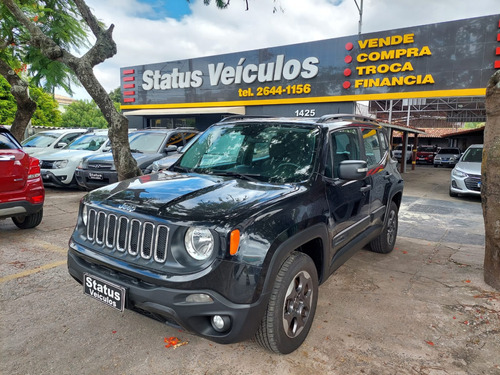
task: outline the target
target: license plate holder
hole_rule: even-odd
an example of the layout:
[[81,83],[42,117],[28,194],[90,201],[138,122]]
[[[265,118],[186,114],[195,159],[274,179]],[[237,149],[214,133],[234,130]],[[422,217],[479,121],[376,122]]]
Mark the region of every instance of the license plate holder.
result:
[[91,172],[88,177],[90,178],[88,179],[99,180],[103,180],[103,174],[101,173],[95,173]]
[[124,287],[114,284],[93,275],[84,272],[83,279],[83,293],[97,300],[106,305],[122,312],[124,311],[125,304],[126,290]]

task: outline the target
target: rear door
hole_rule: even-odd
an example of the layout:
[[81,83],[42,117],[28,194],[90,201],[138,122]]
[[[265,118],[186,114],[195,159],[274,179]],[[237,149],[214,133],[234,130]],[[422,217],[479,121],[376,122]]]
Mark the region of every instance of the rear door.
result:
[[362,129],[363,143],[368,170],[368,179],[367,183],[370,187],[368,192],[370,204],[370,220],[372,224],[380,224],[387,204],[390,186],[391,182],[395,177],[387,170],[386,166],[390,158],[388,142],[384,132],[381,128],[368,127]]
[[29,156],[23,151],[17,141],[8,132],[0,132],[0,193],[20,190],[24,188],[27,180],[27,175],[29,168]]

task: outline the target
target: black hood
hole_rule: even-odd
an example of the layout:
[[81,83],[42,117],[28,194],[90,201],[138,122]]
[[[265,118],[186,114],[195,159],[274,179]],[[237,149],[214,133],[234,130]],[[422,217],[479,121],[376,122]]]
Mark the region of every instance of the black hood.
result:
[[126,211],[149,214],[166,218],[189,222],[221,222],[239,216],[249,216],[256,209],[260,210],[269,203],[289,195],[297,193],[302,189],[297,185],[286,184],[282,185],[259,182],[252,182],[213,175],[191,174],[181,174],[169,172],[143,176],[109,185],[89,193],[88,198],[92,201]]

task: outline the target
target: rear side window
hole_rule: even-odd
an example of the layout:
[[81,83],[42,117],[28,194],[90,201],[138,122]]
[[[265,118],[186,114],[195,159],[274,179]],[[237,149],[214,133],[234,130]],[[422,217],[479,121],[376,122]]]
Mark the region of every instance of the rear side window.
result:
[[383,133],[380,132],[375,129],[363,129],[362,133],[363,135],[363,141],[365,149],[366,157],[367,164],[369,168],[376,166],[382,159],[387,148],[385,140],[381,142],[380,138],[383,137]]
[[20,147],[13,137],[8,133],[0,133],[0,149],[19,149]]

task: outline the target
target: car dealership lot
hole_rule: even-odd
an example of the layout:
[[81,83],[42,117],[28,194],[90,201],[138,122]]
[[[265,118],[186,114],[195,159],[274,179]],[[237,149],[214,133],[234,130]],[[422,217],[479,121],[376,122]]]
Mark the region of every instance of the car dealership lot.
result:
[[[121,313],[83,294],[82,287],[71,279],[66,269],[67,243],[75,223],[79,199],[85,194],[77,190],[47,189],[44,219],[37,229],[19,231],[10,220],[0,221],[0,267],[1,329],[0,374],[247,374],[262,373],[285,374],[311,373],[326,374],[500,374],[500,295],[483,282],[484,230],[479,198],[449,198],[448,191],[450,169],[418,166],[416,170],[405,173],[406,187],[400,217],[400,229],[395,251],[387,255],[361,251],[340,268],[319,290],[318,308],[312,329],[305,343],[295,353],[285,356],[271,355],[251,341],[226,346],[213,343],[129,311]],[[174,336],[186,345],[173,348],[164,342]]]

